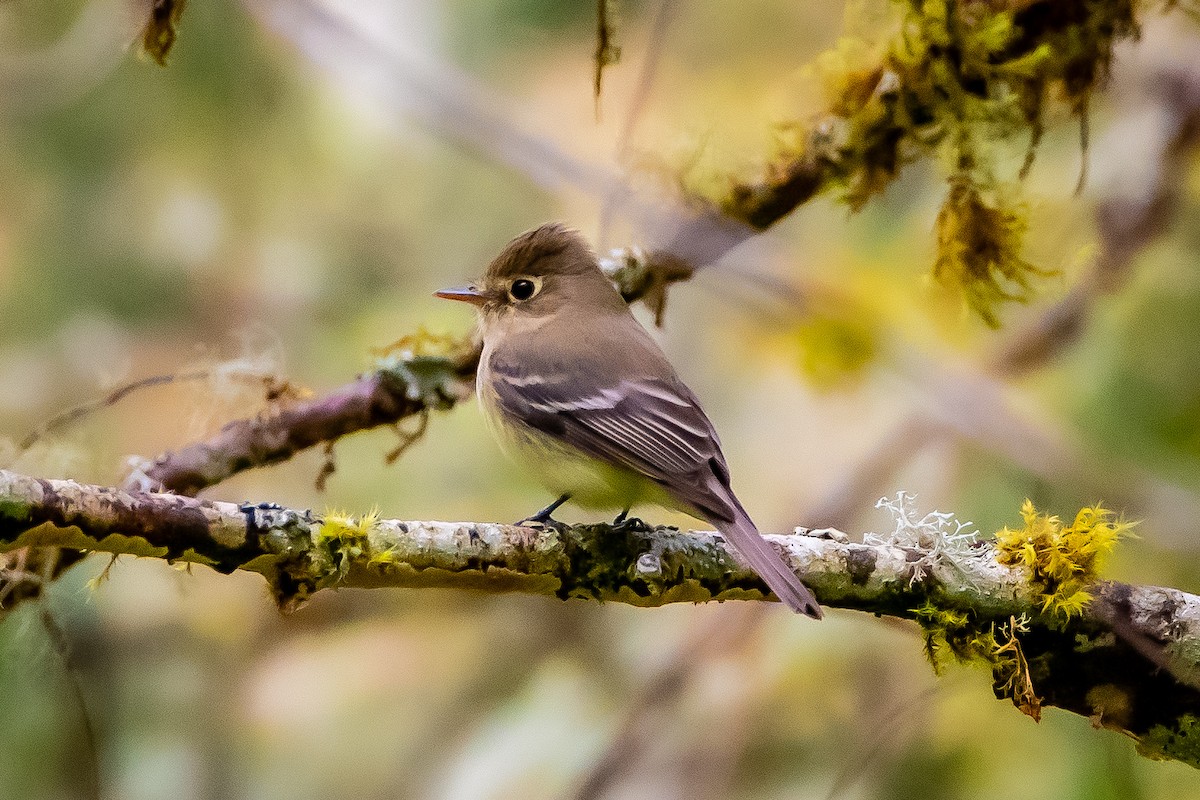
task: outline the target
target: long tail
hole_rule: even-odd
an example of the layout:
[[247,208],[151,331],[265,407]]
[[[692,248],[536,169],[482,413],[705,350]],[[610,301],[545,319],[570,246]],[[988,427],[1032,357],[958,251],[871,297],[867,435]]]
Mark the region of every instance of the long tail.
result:
[[812,592],[800,581],[778,552],[760,534],[753,522],[734,499],[735,518],[732,522],[714,521],[715,527],[779,598],[782,602],[794,611],[821,620],[823,612]]

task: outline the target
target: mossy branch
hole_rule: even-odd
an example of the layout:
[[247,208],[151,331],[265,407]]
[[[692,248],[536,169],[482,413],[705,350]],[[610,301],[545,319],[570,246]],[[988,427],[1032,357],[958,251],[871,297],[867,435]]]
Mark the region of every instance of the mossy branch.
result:
[[[759,230],[766,229],[814,197],[833,190],[855,211],[889,186],[904,166],[927,158],[949,163],[947,198],[937,219],[938,251],[932,275],[941,282],[961,291],[968,305],[993,327],[999,324],[995,309],[1004,302],[1029,300],[1033,278],[1046,273],[1020,256],[1029,212],[1017,198],[1017,180],[1028,172],[1045,127],[1045,109],[1057,97],[1081,122],[1081,143],[1086,155],[1088,102],[1108,77],[1115,43],[1138,36],[1140,4],[1127,0],[1024,0],[1007,4],[967,0],[895,0],[903,18],[880,56],[872,63],[856,58],[850,40],[824,58],[827,86],[829,107],[813,123],[791,123],[761,177],[748,181],[732,179],[714,203],[728,216]],[[1004,143],[1029,142],[1024,167],[1005,180],[999,167]]]
[[[294,608],[319,589],[345,587],[449,587],[491,592],[520,592],[650,607],[669,603],[765,599],[766,586],[738,562],[717,534],[635,526],[581,525],[550,531],[487,523],[410,522],[326,516],[265,504],[235,504],[34,478],[0,470],[0,552],[49,546],[201,563],[225,573],[240,569],[263,574],[281,607]],[[1046,607],[1044,582],[1020,566],[1003,566],[994,547],[944,534],[947,514],[916,520],[899,503],[890,505],[900,522],[895,533],[854,543],[832,530],[769,537],[826,606],[919,620],[930,644],[991,666],[996,696],[1011,699],[1029,714],[1031,703],[1061,707],[1133,736],[1144,754],[1200,765],[1200,598],[1174,589],[1098,581],[1087,586],[1091,601],[1067,615]]]

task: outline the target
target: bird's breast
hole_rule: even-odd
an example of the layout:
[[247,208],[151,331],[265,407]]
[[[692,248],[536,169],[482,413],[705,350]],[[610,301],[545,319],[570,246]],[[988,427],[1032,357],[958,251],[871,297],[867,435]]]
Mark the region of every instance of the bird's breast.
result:
[[485,349],[477,375],[477,396],[489,429],[507,457],[532,475],[555,495],[570,494],[576,504],[591,508],[624,509],[640,503],[672,506],[676,505],[657,484],[645,476],[627,468],[602,461],[585,453],[562,438],[533,427],[503,407],[492,385],[491,353]]

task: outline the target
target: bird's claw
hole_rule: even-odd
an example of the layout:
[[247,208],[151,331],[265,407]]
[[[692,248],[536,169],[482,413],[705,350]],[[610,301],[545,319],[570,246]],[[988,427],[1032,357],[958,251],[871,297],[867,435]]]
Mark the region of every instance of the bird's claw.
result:
[[629,517],[622,514],[613,521],[612,526],[614,530],[622,532],[646,532],[652,529],[650,525],[638,517]]
[[533,515],[518,521],[514,525],[520,527],[529,527],[536,526],[552,528],[557,531],[565,530],[569,526],[552,518],[552,513],[570,498],[570,494],[563,494],[557,500]]
[[514,526],[519,527],[550,529],[560,532],[564,531],[570,528],[568,524],[552,518],[548,513],[544,515],[539,513],[513,523]]

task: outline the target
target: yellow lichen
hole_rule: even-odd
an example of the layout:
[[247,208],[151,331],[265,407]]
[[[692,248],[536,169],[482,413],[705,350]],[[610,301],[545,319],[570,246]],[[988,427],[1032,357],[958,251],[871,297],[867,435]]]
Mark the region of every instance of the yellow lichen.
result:
[[374,526],[379,520],[379,512],[377,508],[373,508],[368,513],[356,518],[340,512],[331,510],[325,514],[316,532],[317,540],[326,540],[335,539],[343,541],[350,541],[362,538],[366,538]]
[[370,512],[357,518],[333,511],[326,513],[314,533],[314,541],[327,551],[337,569],[339,579],[347,574],[353,561],[367,555],[370,550],[369,534],[379,520],[378,508],[373,508]]
[[1091,599],[1088,588],[1097,578],[1103,558],[1111,552],[1120,538],[1129,535],[1134,523],[1124,521],[1100,505],[1081,509],[1071,524],[1064,524],[1059,516],[1040,514],[1028,498],[1021,509],[1023,526],[1015,530],[1006,527],[996,534],[997,561],[1002,564],[1022,567],[1029,571],[1033,583],[1039,587],[1043,611],[1060,615],[1067,619],[1081,614]]

